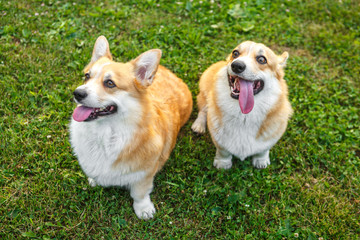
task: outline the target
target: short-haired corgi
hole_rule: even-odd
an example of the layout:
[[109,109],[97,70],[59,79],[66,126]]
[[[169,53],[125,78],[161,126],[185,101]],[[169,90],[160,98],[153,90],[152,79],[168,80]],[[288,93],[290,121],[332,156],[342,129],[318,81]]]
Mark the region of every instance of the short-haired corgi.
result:
[[265,168],[270,164],[269,151],[285,132],[289,118],[293,112],[288,99],[288,91],[283,70],[289,54],[285,51],[281,56],[277,56],[272,50],[262,44],[249,41],[245,41],[235,48],[225,61],[218,62],[209,67],[202,75],[200,79],[200,92],[197,97],[197,102],[199,110],[198,116],[192,127],[193,132],[204,133],[207,125],[217,151],[213,164],[217,168],[229,169],[232,165],[232,156],[236,156],[241,160],[251,156],[253,166],[257,168]]
[[112,60],[108,41],[104,36],[100,36],[95,43],[90,63],[84,68],[85,82],[73,92],[75,100],[78,105],[74,111],[70,126],[70,139],[72,147],[82,169],[87,176],[91,186],[123,186],[128,187],[134,201],[133,206],[136,215],[142,219],[152,218],[156,209],[150,199],[155,174],[159,171],[167,160],[176,142],[177,135],[181,127],[187,122],[192,110],[192,96],[186,84],[172,72],[159,64],[162,51],[157,49],[150,50],[142,54],[135,59],[125,63],[119,63]]

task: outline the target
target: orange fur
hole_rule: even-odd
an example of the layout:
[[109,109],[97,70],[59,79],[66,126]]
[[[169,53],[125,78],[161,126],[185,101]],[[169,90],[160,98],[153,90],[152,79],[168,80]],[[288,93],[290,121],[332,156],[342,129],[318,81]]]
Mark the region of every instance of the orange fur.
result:
[[155,76],[154,83],[146,89],[138,90],[141,86],[136,86],[135,81],[129,81],[128,89],[142,102],[143,114],[142,120],[139,124],[138,130],[131,142],[120,154],[117,160],[113,165],[115,167],[121,163],[131,166],[132,171],[146,170],[150,176],[154,176],[156,172],[160,169],[168,158],[176,142],[177,135],[180,129],[186,122],[191,114],[192,106],[192,97],[186,85],[169,70],[162,66],[160,66]]
[[[287,99],[288,97],[288,89],[284,79],[280,79],[280,85],[282,89],[282,94],[278,101],[275,105],[268,113],[265,119],[259,129],[256,138],[264,138],[265,140],[276,137],[283,134],[285,131],[287,126],[288,118],[292,115],[293,111],[290,104]],[[268,136],[265,136],[269,129],[273,129],[275,125],[277,130],[272,134]],[[287,115],[288,117],[283,118]]]
[[[207,107],[207,104],[212,104],[215,108],[216,115],[221,117],[219,118],[221,122],[221,118],[222,114],[217,104],[217,97],[215,92],[214,94],[214,90],[213,88],[215,84],[217,76],[218,71],[226,65],[226,61],[220,61],[210,66],[203,74],[200,79],[200,92],[197,97],[197,102],[199,110],[201,110],[206,107]],[[208,121],[208,124],[211,124],[211,121]],[[222,123],[219,124],[222,125]]]

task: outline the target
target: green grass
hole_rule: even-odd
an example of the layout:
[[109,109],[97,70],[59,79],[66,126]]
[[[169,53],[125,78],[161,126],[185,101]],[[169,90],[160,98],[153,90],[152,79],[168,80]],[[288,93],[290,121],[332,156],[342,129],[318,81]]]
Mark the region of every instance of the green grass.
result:
[[[92,1],[23,1],[0,1],[1,24],[0,31],[0,131],[1,135],[0,176],[0,239],[33,239],[163,239],[355,239],[360,239],[360,175],[359,120],[360,99],[359,95],[360,55],[360,4],[354,0],[281,1],[277,0],[237,1],[180,1],[120,1],[110,0],[99,3]],[[82,68],[89,62],[94,42],[99,35],[106,35],[116,61],[126,61],[151,48],[159,48],[164,51],[161,63],[172,70],[187,83],[194,95],[198,93],[197,82],[202,72],[211,64],[226,57],[233,47],[244,40],[258,41],[270,46],[279,54],[286,50],[290,53],[285,76],[289,86],[290,99],[295,112],[282,139],[271,151],[272,164],[265,170],[254,169],[249,161],[235,161],[233,168],[227,171],[216,170],[212,165],[215,150],[209,135],[196,136],[189,129],[196,116],[196,106],[188,124],[181,130],[176,147],[164,168],[156,177],[152,198],[157,210],[156,218],[149,221],[138,220],[133,211],[131,198],[128,191],[116,188],[90,188],[72,152],[68,139],[68,125],[74,106],[71,92],[82,83]]]

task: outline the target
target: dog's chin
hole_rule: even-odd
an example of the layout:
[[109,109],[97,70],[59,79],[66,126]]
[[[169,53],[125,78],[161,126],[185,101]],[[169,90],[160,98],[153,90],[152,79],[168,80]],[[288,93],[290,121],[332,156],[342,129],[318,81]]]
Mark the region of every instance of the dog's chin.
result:
[[245,79],[241,77],[236,75],[232,75],[228,74],[228,80],[230,88],[231,93],[230,96],[235,99],[239,99],[240,91],[240,86],[239,81],[243,81],[252,82],[253,88],[253,95],[255,95],[259,93],[263,90],[264,86],[264,81],[261,79],[253,80]]

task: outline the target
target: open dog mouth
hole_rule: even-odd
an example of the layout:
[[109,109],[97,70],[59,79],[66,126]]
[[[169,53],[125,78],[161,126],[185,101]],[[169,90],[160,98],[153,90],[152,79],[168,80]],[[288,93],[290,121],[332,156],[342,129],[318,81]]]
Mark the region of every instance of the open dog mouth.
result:
[[73,118],[74,120],[79,122],[86,121],[91,121],[97,119],[98,117],[107,116],[113,114],[117,112],[117,106],[115,105],[110,105],[106,107],[102,108],[94,108],[81,105],[81,106],[76,107],[73,113]]
[[231,97],[235,99],[238,99],[240,94],[240,81],[245,81],[251,83],[252,83],[253,93],[253,95],[255,95],[262,91],[264,86],[264,81],[262,80],[258,80],[252,81],[241,78],[237,76],[234,76],[228,75],[229,83],[231,91]]
[[242,113],[246,114],[251,112],[254,106],[254,95],[255,95],[262,91],[264,87],[264,81],[262,80],[258,80],[252,81],[236,76],[228,75],[228,79],[230,87],[231,93],[231,97],[239,100],[239,103]]

